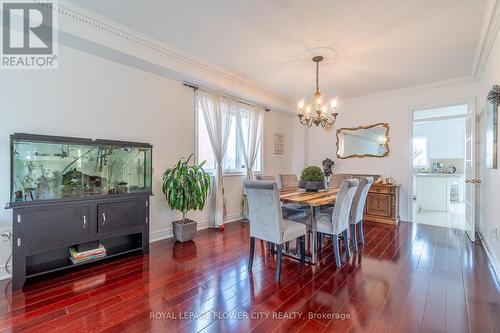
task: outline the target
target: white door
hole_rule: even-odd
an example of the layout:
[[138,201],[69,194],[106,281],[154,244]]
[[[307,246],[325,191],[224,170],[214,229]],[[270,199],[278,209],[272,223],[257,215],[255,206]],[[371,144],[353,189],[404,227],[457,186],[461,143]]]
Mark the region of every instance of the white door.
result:
[[468,105],[468,114],[466,120],[465,157],[465,216],[466,232],[472,242],[475,241],[475,169],[475,127],[476,129],[475,122],[476,121],[475,114],[475,109],[472,105]]

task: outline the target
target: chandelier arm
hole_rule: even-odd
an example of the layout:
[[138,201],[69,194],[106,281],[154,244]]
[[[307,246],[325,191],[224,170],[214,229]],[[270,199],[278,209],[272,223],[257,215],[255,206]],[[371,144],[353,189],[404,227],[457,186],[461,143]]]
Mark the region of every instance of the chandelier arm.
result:
[[303,125],[309,125],[310,121],[310,118],[309,120],[307,119],[300,119],[300,123]]

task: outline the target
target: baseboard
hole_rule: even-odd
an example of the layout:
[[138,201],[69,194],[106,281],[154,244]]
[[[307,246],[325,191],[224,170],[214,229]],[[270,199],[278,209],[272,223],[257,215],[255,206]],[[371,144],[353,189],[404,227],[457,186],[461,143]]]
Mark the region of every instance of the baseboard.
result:
[[482,232],[478,231],[477,234],[478,234],[484,249],[489,259],[491,265],[496,276],[497,281],[500,283],[500,261],[493,250],[488,240],[482,233]]
[[[155,231],[150,233],[150,243],[154,242],[173,237],[173,232],[171,226],[170,228],[166,228],[161,230]],[[224,223],[227,224],[233,222],[238,221],[242,219],[241,215],[238,212],[237,214],[233,214],[229,215],[224,218]],[[197,230],[201,230],[209,228],[208,224],[208,220],[204,220],[202,221],[198,221]]]

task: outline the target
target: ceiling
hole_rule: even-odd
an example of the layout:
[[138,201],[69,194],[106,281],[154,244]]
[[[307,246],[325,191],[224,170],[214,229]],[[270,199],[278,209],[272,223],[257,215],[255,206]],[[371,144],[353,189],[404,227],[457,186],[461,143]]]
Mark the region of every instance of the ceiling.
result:
[[[313,1],[293,0],[150,0],[146,1],[126,0],[71,0],[76,4],[161,41],[196,57],[224,68],[292,100],[311,97],[314,86],[314,63],[310,60],[315,52],[324,55],[326,59],[320,66],[320,88],[324,95],[344,99],[464,76],[471,75],[474,58],[479,39],[481,21],[486,5],[486,0],[317,0]],[[307,51],[319,47],[320,51]]]

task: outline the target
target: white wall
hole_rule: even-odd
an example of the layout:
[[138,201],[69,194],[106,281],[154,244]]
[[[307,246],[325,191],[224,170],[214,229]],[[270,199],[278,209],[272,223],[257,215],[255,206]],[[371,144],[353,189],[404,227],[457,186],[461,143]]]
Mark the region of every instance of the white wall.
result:
[[[486,241],[497,257],[497,264],[500,257],[500,241],[498,237],[494,237],[494,229],[498,228],[498,235],[500,238],[500,212],[498,209],[498,199],[500,196],[500,169],[486,169],[485,171],[483,184],[484,188],[484,201],[485,212],[484,225],[481,226],[482,232],[486,239]],[[487,94],[493,85],[500,85],[500,34],[497,34],[496,39],[490,54],[486,65],[482,75],[479,80],[478,107],[479,112],[484,112],[484,108]]]
[[394,177],[402,186],[400,208],[402,220],[410,221],[411,217],[408,212],[411,164],[412,110],[427,107],[441,106],[462,101],[473,101],[477,87],[475,82],[467,81],[435,84],[359,98],[340,102],[338,109],[339,114],[335,129],[346,127],[353,127],[383,122],[388,122],[390,127],[390,153],[388,157],[382,158],[366,158],[336,159],[336,141],[335,130],[325,131],[319,128],[311,128],[307,133],[308,148],[307,159],[307,164],[320,165],[321,161],[327,157],[335,160],[334,173],[361,173],[380,174],[385,177]]
[[[181,157],[190,155],[194,149],[194,104],[193,91],[174,80],[67,47],[59,46],[59,70],[15,71],[2,71],[0,78],[0,180],[0,202],[6,203],[9,199],[9,135],[15,132],[149,142],[154,146],[153,161],[153,191],[155,195],[151,199],[151,240],[171,235],[171,221],[178,218],[167,206],[161,191],[161,172]],[[303,131],[295,126],[295,117],[270,111],[265,114],[264,147],[264,172],[274,174],[293,172],[304,160],[303,136]],[[226,193],[228,200],[228,218],[238,218],[240,210],[241,177],[225,177]],[[272,135],[275,131],[285,135],[285,155],[272,155]],[[0,231],[11,230],[12,211],[0,209]],[[0,242],[0,267],[4,264],[10,250],[7,242]],[[208,219],[207,207],[204,212],[195,213],[191,216],[201,221]],[[293,146],[299,146],[295,155]]]

